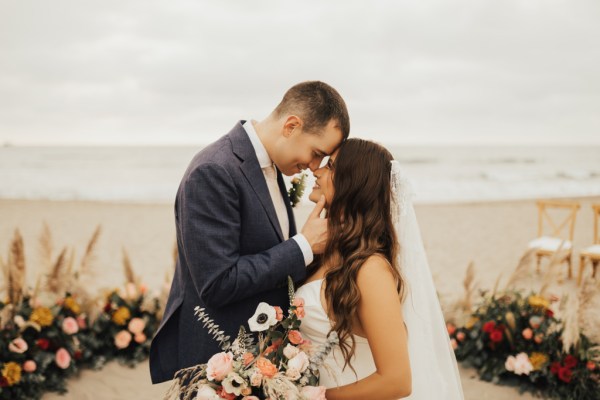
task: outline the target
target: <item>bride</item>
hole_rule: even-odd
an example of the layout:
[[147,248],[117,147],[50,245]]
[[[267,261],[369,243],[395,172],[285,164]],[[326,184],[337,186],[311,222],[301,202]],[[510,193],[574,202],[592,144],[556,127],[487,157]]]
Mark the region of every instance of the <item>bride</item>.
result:
[[330,332],[336,331],[339,341],[320,370],[320,384],[327,387],[326,398],[330,400],[355,399],[391,399],[406,398],[422,400],[463,399],[460,378],[429,269],[410,197],[410,190],[398,163],[386,149],[372,142],[359,139],[349,139],[332,155],[324,166],[314,172],[317,182],[309,198],[315,202],[324,195],[327,204],[329,239],[324,254],[310,265],[306,282],[297,290],[296,295],[304,299],[307,312],[300,329],[302,334],[317,347],[325,343]]

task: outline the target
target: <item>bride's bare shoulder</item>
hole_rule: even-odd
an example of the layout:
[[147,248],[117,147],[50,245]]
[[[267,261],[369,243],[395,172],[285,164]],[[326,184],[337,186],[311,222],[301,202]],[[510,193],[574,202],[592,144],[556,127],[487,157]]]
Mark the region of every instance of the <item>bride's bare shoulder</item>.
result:
[[360,288],[361,283],[370,285],[386,282],[395,282],[395,279],[391,271],[391,264],[384,256],[376,254],[377,255],[371,255],[363,264],[360,268],[357,274],[357,283]]

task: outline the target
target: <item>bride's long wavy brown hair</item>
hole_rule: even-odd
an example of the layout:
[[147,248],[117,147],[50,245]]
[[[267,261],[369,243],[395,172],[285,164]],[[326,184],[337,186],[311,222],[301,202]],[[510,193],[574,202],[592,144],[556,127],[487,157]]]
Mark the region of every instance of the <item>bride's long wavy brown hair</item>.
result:
[[373,255],[383,256],[391,265],[390,269],[396,281],[399,297],[403,296],[404,284],[397,263],[397,257],[399,246],[392,219],[391,206],[391,162],[394,158],[389,151],[376,143],[360,139],[352,138],[343,143],[333,164],[332,175],[334,193],[328,212],[328,228],[329,236],[325,251],[319,261],[326,267],[325,279],[325,295],[329,316],[332,321],[332,331],[336,331],[340,341],[340,347],[345,360],[344,369],[348,364],[353,369],[350,360],[354,354],[356,345],[352,332],[360,297],[357,282],[357,274],[364,262]]

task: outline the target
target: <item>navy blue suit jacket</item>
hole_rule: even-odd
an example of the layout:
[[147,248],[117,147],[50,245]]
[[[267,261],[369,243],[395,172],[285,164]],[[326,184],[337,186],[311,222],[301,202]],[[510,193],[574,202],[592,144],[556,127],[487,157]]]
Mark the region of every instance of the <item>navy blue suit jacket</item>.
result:
[[[198,153],[191,162],[182,179],[175,202],[175,215],[177,243],[179,253],[174,277],[163,318],[151,344],[150,365],[152,382],[157,383],[172,379],[177,370],[207,361],[214,354],[220,351],[216,342],[194,315],[195,306],[204,307],[209,315],[234,340],[241,325],[246,325],[260,301],[286,308],[289,304],[286,281],[289,274],[295,282],[305,278],[306,270],[302,252],[295,240],[284,240],[267,185],[253,147],[241,121],[227,134]],[[294,219],[281,174],[277,173],[279,184],[286,203],[290,224],[290,237],[296,234]]]

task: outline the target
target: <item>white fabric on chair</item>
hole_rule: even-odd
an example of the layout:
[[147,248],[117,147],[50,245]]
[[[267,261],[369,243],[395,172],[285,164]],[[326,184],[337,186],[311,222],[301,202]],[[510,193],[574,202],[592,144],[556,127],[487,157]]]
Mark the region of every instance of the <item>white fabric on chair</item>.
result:
[[598,245],[593,245],[581,250],[581,253],[591,254],[600,256],[600,244],[596,244]]
[[[564,239],[552,237],[545,236],[535,239],[528,244],[529,249],[534,249],[550,251],[557,251],[560,247]],[[572,248],[572,244],[569,240],[564,240],[564,244],[561,250],[569,250]]]

